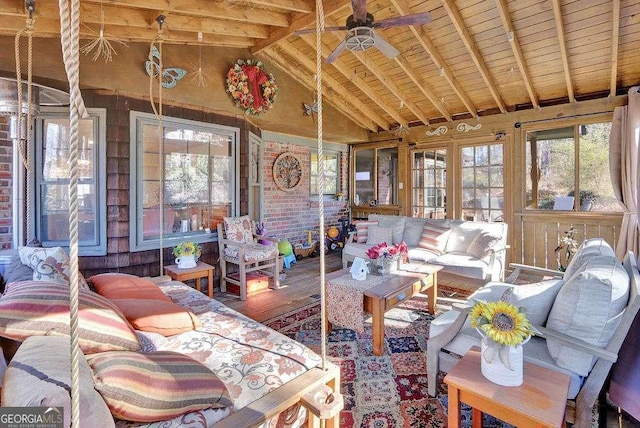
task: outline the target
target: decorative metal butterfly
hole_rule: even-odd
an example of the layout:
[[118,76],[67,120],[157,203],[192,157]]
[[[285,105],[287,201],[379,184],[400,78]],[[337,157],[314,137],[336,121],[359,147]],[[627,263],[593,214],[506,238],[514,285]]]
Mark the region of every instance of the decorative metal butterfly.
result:
[[[187,71],[181,68],[173,67],[169,68],[164,68],[162,75],[162,86],[165,88],[171,88],[176,86],[178,80],[179,80],[186,76]],[[157,47],[153,46],[150,52],[150,59],[145,62],[145,68],[148,75],[153,77],[157,77],[160,67],[159,63],[160,59],[160,55]]]
[[303,106],[305,110],[305,115],[312,115],[313,112],[317,113],[318,111],[318,105],[317,101],[313,100],[315,101],[310,105],[303,103]]

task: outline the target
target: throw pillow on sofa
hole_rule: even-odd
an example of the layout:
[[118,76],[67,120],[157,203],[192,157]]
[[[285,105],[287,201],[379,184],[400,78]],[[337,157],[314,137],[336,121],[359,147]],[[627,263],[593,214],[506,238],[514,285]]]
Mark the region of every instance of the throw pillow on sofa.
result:
[[484,232],[480,232],[473,240],[467,250],[467,254],[477,258],[482,259],[490,255],[490,250],[501,241],[501,237]]
[[391,245],[392,239],[392,233],[391,229],[377,225],[370,225],[369,230],[367,244],[372,246],[384,243]]
[[91,355],[87,359],[93,373],[95,387],[105,400],[112,414],[120,419],[139,422],[150,422],[170,419],[192,411],[210,408],[232,407],[233,404],[225,384],[205,365],[186,355],[170,351],[161,351],[150,353],[113,351]]
[[[0,335],[15,340],[22,341],[31,336],[69,336],[69,305],[70,299],[68,286],[59,284],[34,281],[17,283],[20,287],[10,287],[0,300]],[[113,350],[140,350],[140,344],[134,331],[117,307],[100,295],[89,290],[79,289],[79,346],[85,354]]]
[[420,239],[417,245],[419,247],[430,251],[438,255],[442,255],[446,245],[449,236],[452,230],[442,225],[426,221],[423,227]]
[[356,233],[356,243],[367,243],[368,239],[368,232],[369,226],[374,225],[378,225],[378,221],[355,221]]
[[[70,337],[34,336],[26,338],[16,353],[8,367],[3,381],[2,396],[2,405],[14,407],[63,407],[64,426],[68,428],[71,424],[71,403],[69,392],[71,387],[70,348]],[[94,388],[92,374],[85,358],[81,356],[79,363],[79,383],[80,427],[111,427],[115,425],[107,404]]]

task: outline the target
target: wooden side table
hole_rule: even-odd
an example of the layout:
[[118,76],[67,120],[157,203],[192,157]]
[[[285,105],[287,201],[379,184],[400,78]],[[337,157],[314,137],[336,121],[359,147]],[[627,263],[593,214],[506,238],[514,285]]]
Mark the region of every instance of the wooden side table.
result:
[[195,267],[186,269],[180,269],[175,265],[165,266],[165,273],[175,280],[180,281],[184,281],[194,279],[196,280],[196,289],[201,292],[202,292],[201,278],[207,278],[208,292],[208,297],[213,298],[214,292],[213,293],[214,284],[213,279],[215,267],[199,261]]
[[524,361],[524,379],[522,385],[509,387],[498,385],[488,380],[481,374],[480,361],[481,356],[479,347],[473,347],[453,368],[445,377],[444,381],[448,386],[448,427],[460,427],[460,403],[463,402],[473,407],[472,422],[474,428],[482,427],[482,414],[485,412],[508,423],[519,427],[565,427],[565,409],[570,378],[565,374]]

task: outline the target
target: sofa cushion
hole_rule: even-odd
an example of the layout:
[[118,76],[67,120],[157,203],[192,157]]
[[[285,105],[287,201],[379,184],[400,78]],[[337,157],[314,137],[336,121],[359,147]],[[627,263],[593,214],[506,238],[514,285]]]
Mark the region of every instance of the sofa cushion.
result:
[[343,248],[343,253],[353,257],[359,257],[366,260],[368,260],[367,251],[372,245],[365,243],[359,244],[361,243],[350,243]]
[[[615,256],[592,256],[582,263],[581,269],[572,276],[560,290],[550,312],[546,327],[598,346],[606,346],[619,322],[621,314],[627,303],[629,292],[629,279],[626,271]],[[587,376],[596,360],[591,355],[560,344],[550,338],[547,342],[549,351],[559,366],[575,372],[583,376]]]
[[96,291],[96,292],[109,299],[152,299],[171,302],[171,299],[164,294],[156,284],[149,279],[127,274],[117,273],[105,273],[91,276],[89,279]]
[[605,240],[601,238],[592,238],[584,241],[578,248],[576,252],[571,259],[565,270],[564,279],[567,280],[577,272],[583,270],[585,262],[594,256],[604,256],[615,257],[615,252]]
[[447,240],[451,232],[451,230],[443,225],[433,223],[429,221],[426,221],[421,232],[420,238],[417,245],[418,247],[426,249],[438,255],[441,255],[446,246]]
[[[70,337],[35,336],[26,338],[14,356],[5,373],[2,391],[2,405],[13,407],[63,407],[64,427],[71,426],[71,402],[69,391],[71,387],[70,344]],[[83,355],[79,360],[79,404],[81,409],[79,427],[114,427],[114,421],[107,405],[98,392],[94,389],[92,373]]]
[[[69,287],[61,284],[33,281],[16,283],[20,287],[11,287],[0,300],[0,335],[15,340],[22,341],[31,336],[69,336]],[[107,299],[89,290],[79,289],[79,346],[85,354],[113,350],[140,350],[140,344],[134,331],[118,309]]]
[[428,220],[421,218],[405,217],[405,227],[403,235],[403,240],[407,245],[409,247],[416,247],[420,239],[425,223]]
[[171,351],[162,351],[147,353],[112,351],[89,356],[88,362],[93,372],[95,387],[107,403],[113,415],[124,420],[143,422],[150,422],[168,419],[193,411],[209,408],[231,407],[232,403],[226,386],[209,368],[189,356]]
[[397,244],[402,242],[405,228],[405,223],[406,217],[402,216],[384,215],[376,214],[372,214],[368,216],[370,221],[378,221],[379,226],[391,229],[392,233],[392,242],[386,242],[389,244]]
[[356,232],[356,236],[357,240],[354,242],[361,243],[366,243],[368,239],[368,230],[369,226],[373,225],[377,225],[379,223],[376,221],[367,221],[361,220],[355,222]]
[[152,332],[158,333],[164,336],[170,336],[199,328],[201,324],[197,316],[187,309],[172,302],[161,301],[153,299],[109,299],[114,303],[136,330]]
[[477,224],[479,222],[473,222],[467,221],[465,222],[452,222],[451,227],[451,233],[447,242],[444,252],[448,253],[452,252],[457,253],[466,253],[473,240],[483,231]]
[[369,225],[369,232],[368,236],[367,243],[369,247],[383,243],[388,243],[386,244],[391,245],[392,237],[392,230],[386,227],[379,225]]
[[417,247],[412,247],[414,248],[409,247],[408,252],[408,256],[409,260],[414,261],[427,262],[432,259],[440,255],[439,253],[435,253],[429,250],[423,248]]
[[501,241],[502,237],[486,232],[481,232],[475,237],[468,248],[466,252],[468,254],[481,259],[486,257],[490,255],[490,250],[494,247]]
[[462,276],[483,279],[487,276],[488,265],[486,261],[476,258],[465,253],[446,253],[427,260],[428,263],[438,264],[443,266],[442,272],[445,272]]

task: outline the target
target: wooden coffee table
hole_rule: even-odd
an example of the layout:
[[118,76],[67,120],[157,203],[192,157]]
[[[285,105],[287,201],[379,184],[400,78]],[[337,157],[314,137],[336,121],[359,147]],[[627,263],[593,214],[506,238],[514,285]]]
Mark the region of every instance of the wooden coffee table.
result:
[[480,349],[473,346],[443,379],[448,386],[448,426],[452,428],[461,426],[460,415],[460,403],[464,402],[472,407],[472,424],[474,428],[482,427],[482,414],[485,412],[510,424],[520,427],[565,427],[565,408],[570,378],[565,374],[524,361],[523,384],[519,386],[501,386],[490,381],[481,374],[480,359]]
[[[404,265],[398,270],[394,270],[385,281],[364,291],[363,302],[363,310],[372,314],[373,355],[379,356],[384,353],[384,313],[419,293],[429,289],[428,298],[428,311],[434,315],[437,293],[437,273],[441,270],[442,266],[422,264],[424,265]],[[331,273],[326,276],[327,283],[336,278],[349,274],[348,268]],[[330,331],[332,326],[327,317],[327,330]]]

